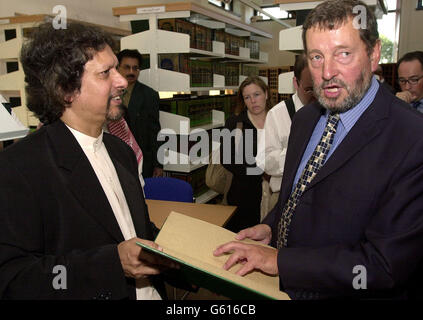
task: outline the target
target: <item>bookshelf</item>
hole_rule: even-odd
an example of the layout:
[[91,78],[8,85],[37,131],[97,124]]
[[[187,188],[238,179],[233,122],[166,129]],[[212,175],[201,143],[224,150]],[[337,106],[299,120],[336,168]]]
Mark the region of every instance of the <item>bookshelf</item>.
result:
[[[264,52],[250,52],[254,48],[240,46],[237,51],[229,50],[227,39],[218,41],[213,39],[210,46],[193,48],[193,43],[197,41],[192,34],[167,30],[163,30],[160,25],[162,20],[179,19],[183,21],[211,29],[215,32],[224,32],[235,37],[247,37],[245,39],[272,38],[272,35],[234,18],[193,2],[177,2],[164,4],[143,5],[113,8],[113,14],[119,18],[121,22],[130,22],[133,29],[135,23],[148,21],[148,27],[144,30],[122,38],[121,49],[136,49],[142,54],[149,55],[149,68],[140,71],[139,81],[160,92],[173,92],[194,93],[200,95],[208,95],[210,90],[237,90],[240,83],[247,77],[241,73],[235,78],[229,79],[225,73],[220,74],[213,72],[209,86],[194,86],[192,77],[188,73],[172,70],[167,70],[160,67],[160,55],[170,54],[185,55],[192,61],[204,61],[213,63],[224,64],[227,69],[230,64],[255,65],[268,63],[268,55]],[[193,163],[187,154],[171,150],[166,150],[168,156],[175,155],[179,161],[175,164],[164,164],[164,170],[167,175],[183,179],[192,183],[194,189],[199,185],[203,192],[195,197],[197,203],[205,203],[219,195],[215,191],[204,189],[205,181],[198,181],[202,175],[203,180],[207,164]],[[189,135],[197,129],[209,130],[223,127],[225,122],[225,112],[212,109],[212,122],[200,126],[190,127],[190,117],[168,112],[160,111],[160,123],[162,128],[179,136]],[[175,31],[177,22],[169,21]],[[267,77],[262,78],[267,83]]]
[[150,58],[150,68],[140,71],[139,80],[158,91],[196,92],[201,91],[235,89],[240,85],[225,86],[225,79],[214,73],[212,86],[200,87],[191,86],[190,76],[184,73],[162,69],[159,65],[159,54],[188,54],[190,60],[215,61],[220,63],[231,62],[236,62],[248,64],[266,64],[269,56],[264,52],[259,52],[258,59],[251,58],[250,48],[239,47],[239,55],[228,54],[225,49],[225,43],[220,41],[212,41],[211,51],[192,48],[193,39],[188,34],[160,29],[158,21],[164,19],[182,19],[191,20],[195,24],[203,25],[215,30],[224,30],[229,34],[240,33],[245,36],[272,38],[273,35],[213,11],[195,3],[187,2],[176,2],[178,3],[133,6],[113,8],[113,14],[119,17],[121,22],[147,20],[149,26],[148,30],[136,33],[121,39],[121,48],[126,49],[136,49],[142,54],[148,54]]

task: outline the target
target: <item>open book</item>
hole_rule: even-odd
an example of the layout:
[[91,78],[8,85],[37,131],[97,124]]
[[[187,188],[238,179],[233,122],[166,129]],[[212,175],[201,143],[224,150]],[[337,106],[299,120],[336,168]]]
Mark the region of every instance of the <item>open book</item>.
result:
[[[179,276],[192,283],[224,296],[235,299],[279,299],[286,300],[290,297],[279,289],[279,278],[275,276],[270,276],[258,271],[254,271],[243,277],[235,274],[242,265],[235,265],[229,270],[224,270],[223,265],[228,258],[228,254],[218,257],[213,256],[213,252],[219,245],[235,240],[236,234],[218,226],[175,212],[171,212],[154,242],[163,248],[163,252],[140,243],[137,244],[148,250],[180,263],[181,268],[177,271]],[[242,242],[262,244],[248,239]]]

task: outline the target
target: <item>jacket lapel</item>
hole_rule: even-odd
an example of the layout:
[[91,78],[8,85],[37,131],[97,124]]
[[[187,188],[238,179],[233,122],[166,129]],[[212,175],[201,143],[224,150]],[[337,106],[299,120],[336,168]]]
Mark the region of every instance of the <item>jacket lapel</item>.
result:
[[56,153],[58,166],[64,170],[64,176],[67,180],[68,188],[88,214],[100,225],[118,242],[124,241],[124,239],[111,207],[98,179],[89,161],[77,141],[69,130],[62,121],[59,120],[54,123],[46,127],[49,136]]
[[282,186],[285,186],[285,190],[283,190],[286,198],[290,195],[297,169],[299,166],[309,140],[307,137],[311,137],[315,127],[322,113],[322,108],[317,104],[312,104],[312,105],[305,107],[310,114],[303,118],[302,122],[297,123],[297,126],[302,129],[291,131],[289,146],[285,164],[283,179],[287,179],[288,183],[282,183]]
[[387,101],[379,88],[379,90],[373,102],[361,116],[353,127],[335,151],[324,165],[319,171],[306,189],[306,190],[311,188],[315,185],[334,172],[343,165],[357,153],[361,150],[376,137],[382,132],[382,125],[380,121],[388,116],[389,108],[391,101]]

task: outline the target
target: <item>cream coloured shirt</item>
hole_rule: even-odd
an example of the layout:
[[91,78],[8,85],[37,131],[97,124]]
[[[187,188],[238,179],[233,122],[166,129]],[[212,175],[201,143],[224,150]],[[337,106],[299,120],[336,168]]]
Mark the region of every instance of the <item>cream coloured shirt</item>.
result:
[[[272,192],[279,192],[280,190],[284,168],[289,135],[290,134],[291,120],[284,101],[282,101],[268,111],[264,127],[264,134],[259,136],[259,144],[258,153],[256,159],[257,166],[264,170],[271,178],[269,184]],[[296,113],[303,105],[296,92],[293,96],[293,100]]]
[[[67,126],[74,136],[83,150],[95,172],[96,175],[104,191],[115,216],[117,222],[125,240],[128,240],[137,236],[135,230],[129,208],[116,171],[112,161],[103,142],[103,131],[97,139],[84,134]],[[137,300],[161,300],[160,296],[154,287],[153,288],[147,279],[140,279],[136,281],[136,292]]]
[[[145,197],[145,195],[144,190],[145,182],[142,175],[143,159],[143,157],[141,157],[141,159],[139,163],[138,164],[138,170],[139,178],[143,191]],[[104,124],[103,129],[103,131],[109,133],[109,131],[106,124]]]

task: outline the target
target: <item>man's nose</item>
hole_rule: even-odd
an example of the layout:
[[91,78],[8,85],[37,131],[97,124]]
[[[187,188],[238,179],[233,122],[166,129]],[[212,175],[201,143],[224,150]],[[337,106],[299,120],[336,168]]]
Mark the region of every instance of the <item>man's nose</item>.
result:
[[120,88],[123,89],[127,88],[128,84],[127,80],[116,70],[115,70],[116,72],[114,74],[114,85],[116,88]]
[[333,59],[329,58],[328,58],[324,60],[322,68],[323,68],[322,72],[322,76],[324,80],[330,80],[338,74],[337,64],[336,63]]

